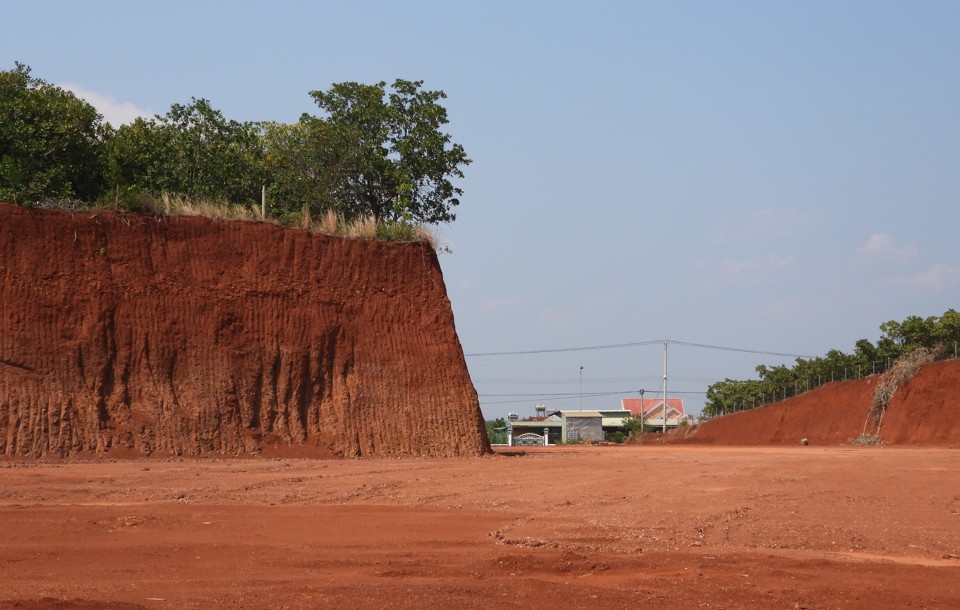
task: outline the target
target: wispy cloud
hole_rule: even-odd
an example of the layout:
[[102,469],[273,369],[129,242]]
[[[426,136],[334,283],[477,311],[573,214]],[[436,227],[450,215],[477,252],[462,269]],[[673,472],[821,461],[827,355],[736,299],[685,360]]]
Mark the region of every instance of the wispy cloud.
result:
[[115,127],[131,123],[139,117],[148,118],[153,117],[152,113],[128,102],[119,102],[112,97],[83,88],[74,83],[65,83],[60,86],[86,101],[96,108],[99,113],[103,115],[105,120]]
[[823,307],[822,301],[796,294],[792,294],[788,297],[761,301],[756,305],[757,314],[765,319],[784,324],[800,320],[809,319],[813,312],[819,312]]
[[752,213],[739,225],[726,224],[718,226],[713,229],[713,241],[720,243],[726,243],[744,240],[782,240],[793,236],[798,229],[813,222],[817,217],[812,213],[795,208],[781,209],[771,209],[758,210]]
[[791,265],[795,262],[795,257],[791,256],[785,256],[771,253],[764,256],[759,256],[737,261],[724,261],[721,265],[721,269],[725,274],[733,276],[742,276],[770,270],[777,270],[782,269]]
[[857,250],[858,257],[862,259],[880,259],[884,260],[914,258],[918,253],[918,249],[915,245],[909,244],[901,246],[895,245],[892,236],[886,233],[878,233],[870,236],[866,244]]
[[738,260],[727,259],[720,260],[709,257],[701,260],[698,264],[705,274],[701,280],[700,285],[705,288],[714,288],[722,286],[743,285],[775,277],[776,273],[795,264],[797,259],[793,256],[771,253]]
[[566,327],[570,326],[576,322],[577,318],[576,314],[570,309],[546,308],[540,316],[540,323],[547,326],[560,327]]
[[960,266],[952,266],[937,262],[925,271],[897,277],[893,281],[894,285],[908,286],[933,292],[940,291],[947,288],[960,287]]
[[481,313],[493,313],[513,310],[517,308],[521,305],[521,300],[516,298],[495,298],[480,302],[477,307]]

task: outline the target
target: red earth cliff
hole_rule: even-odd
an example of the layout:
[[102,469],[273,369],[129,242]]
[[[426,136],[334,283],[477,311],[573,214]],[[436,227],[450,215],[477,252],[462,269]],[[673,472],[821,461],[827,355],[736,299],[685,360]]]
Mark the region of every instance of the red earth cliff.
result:
[[[727,445],[768,445],[799,444],[804,437],[813,445],[843,444],[860,436],[872,405],[874,390],[881,378],[877,375],[859,380],[828,384],[817,389],[772,405],[718,417],[699,425],[668,434],[667,442]],[[884,442],[902,445],[960,446],[960,361],[950,360],[926,365],[910,380],[899,388],[890,402],[883,417],[880,435]],[[871,434],[877,430],[871,419],[866,433]]]
[[327,456],[457,456],[481,454],[489,450],[477,396],[468,374],[435,252],[428,245],[373,242],[325,236],[260,222],[220,221],[197,217],[160,218],[130,214],[33,210],[0,203],[0,455],[37,457],[241,454],[273,454]]

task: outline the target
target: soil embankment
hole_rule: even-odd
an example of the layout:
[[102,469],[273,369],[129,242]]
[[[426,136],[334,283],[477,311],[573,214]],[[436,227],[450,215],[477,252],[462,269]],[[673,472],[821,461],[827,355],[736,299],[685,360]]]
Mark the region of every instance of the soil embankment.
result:
[[[863,432],[874,390],[880,379],[878,375],[859,380],[828,384],[817,389],[772,405],[718,417],[697,426],[669,435],[668,442],[726,445],[796,445],[804,438],[817,445],[844,444],[857,437]],[[960,361],[950,360],[924,366],[913,379],[900,387],[889,404],[883,419],[880,436],[885,442],[904,445],[960,446]],[[871,421],[866,432],[871,433],[876,429]]]
[[401,244],[342,239],[258,222],[218,221],[196,217],[159,218],[127,214],[33,210],[0,203],[0,455],[34,457],[241,454],[265,453],[308,456],[477,455],[489,450],[479,406],[465,363],[435,252],[426,244]]

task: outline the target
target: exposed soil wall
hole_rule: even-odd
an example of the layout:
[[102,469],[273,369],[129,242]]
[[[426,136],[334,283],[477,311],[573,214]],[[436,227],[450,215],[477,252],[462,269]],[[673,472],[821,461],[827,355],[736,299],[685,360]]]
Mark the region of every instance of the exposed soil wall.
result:
[[332,456],[477,455],[489,450],[477,396],[466,367],[436,254],[428,245],[370,242],[325,236],[259,222],[219,221],[196,217],[159,218],[125,214],[31,210],[0,203],[0,455],[17,456],[254,454],[258,452]]
[[[797,444],[806,437],[812,445],[843,444],[861,435],[872,402],[873,392],[880,379],[879,375],[864,379],[830,384],[790,399],[764,407],[722,416],[670,435],[668,441],[724,445],[762,445]],[[924,366],[914,378],[899,388],[888,406],[883,419],[880,436],[885,442],[906,445],[960,446],[960,361],[950,360]],[[872,421],[867,433],[875,431]]]

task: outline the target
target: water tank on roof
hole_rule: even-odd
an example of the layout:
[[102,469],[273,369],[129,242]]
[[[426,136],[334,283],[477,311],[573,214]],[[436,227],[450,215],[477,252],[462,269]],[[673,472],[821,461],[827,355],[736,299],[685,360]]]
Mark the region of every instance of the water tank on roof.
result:
[[514,413],[508,413],[508,420],[512,422],[518,420],[519,418],[518,414]]

